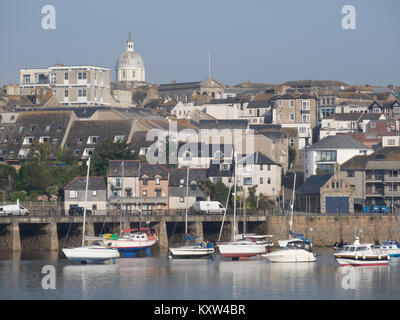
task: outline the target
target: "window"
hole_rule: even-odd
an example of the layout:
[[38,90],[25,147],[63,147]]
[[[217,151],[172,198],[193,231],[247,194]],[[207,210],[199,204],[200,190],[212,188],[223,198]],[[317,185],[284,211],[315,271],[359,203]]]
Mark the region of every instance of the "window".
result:
[[295,100],[290,100],[290,107],[293,108],[295,107]]
[[268,184],[271,184],[271,178],[268,178],[267,181]]
[[76,190],[70,190],[69,195],[70,198],[77,198],[78,196],[78,191]]
[[114,143],[121,142],[125,141],[124,140],[125,135],[124,137],[123,135],[121,136],[115,136],[114,139]]
[[93,212],[95,210],[97,210],[97,204],[93,204],[92,207]]
[[355,177],[355,171],[354,170],[351,170],[347,171],[347,177]]
[[302,123],[309,123],[310,121],[310,115],[308,114],[303,114],[301,115],[302,117]]
[[310,110],[310,101],[307,100],[303,100],[301,104],[301,110]]
[[295,114],[294,113],[290,113],[290,120],[293,121],[295,120]]
[[89,136],[87,143],[88,144],[96,144],[98,142],[98,138],[100,137],[96,136]]
[[162,204],[157,204],[157,210],[162,210]]
[[321,162],[331,162],[336,161],[337,153],[336,149],[331,151],[321,151],[317,152],[317,156],[316,161]]
[[156,197],[161,197],[161,191],[163,190],[159,189],[157,189],[155,190],[156,194]]
[[68,90],[64,90],[64,96],[66,99],[69,95],[67,94],[69,94]]
[[85,89],[79,89],[78,92],[78,97],[86,97],[87,95],[87,90]]
[[45,131],[47,132],[50,131],[51,127],[52,126],[48,125],[45,127]]
[[65,72],[64,75],[64,80],[68,80],[69,79],[68,75],[69,76],[68,72]]
[[143,185],[148,185],[148,179],[147,178],[143,178],[143,183],[142,181]]
[[180,197],[180,203],[182,203],[186,200],[185,199],[184,197]]
[[267,167],[268,171],[272,170],[271,169],[271,165],[268,164]]
[[97,191],[95,190],[93,191],[92,192],[92,196],[97,196]]
[[243,184],[246,185],[252,185],[252,178],[243,178]]
[[156,178],[155,183],[156,185],[160,185],[160,178]]
[[86,80],[87,78],[87,73],[85,72],[78,72],[78,80]]
[[261,176],[260,180],[260,184],[263,184],[263,178]]
[[260,171],[264,170],[263,169],[263,164],[260,164]]
[[56,84],[56,73],[51,73],[50,78],[50,83],[52,84]]
[[388,145],[395,145],[395,139],[388,139]]
[[147,190],[142,190],[142,196],[145,197],[147,196]]

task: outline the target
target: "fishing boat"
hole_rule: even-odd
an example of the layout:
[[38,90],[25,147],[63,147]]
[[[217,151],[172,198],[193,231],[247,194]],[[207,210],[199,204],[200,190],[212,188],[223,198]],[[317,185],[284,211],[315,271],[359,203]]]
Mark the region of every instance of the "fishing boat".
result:
[[[90,237],[85,236],[86,212],[86,206],[84,209],[83,220],[82,247],[70,248],[66,248],[62,249],[63,253],[69,260],[74,261],[79,261],[82,263],[101,262],[120,257],[120,255],[117,250],[110,247],[109,244],[104,244],[103,239],[102,238]],[[86,181],[85,204],[87,200],[88,187],[89,179],[90,157],[87,162],[87,174]],[[96,241],[91,245],[85,246],[85,241],[90,241],[92,240]]]
[[400,257],[400,243],[393,240],[387,240],[383,242],[383,244],[374,246],[374,249],[378,249],[384,251],[388,253],[390,257]]
[[303,240],[298,241],[292,241],[287,244],[287,246],[277,251],[274,251],[262,256],[271,262],[285,263],[308,262],[316,262],[316,254],[312,252],[311,243],[307,242]]
[[189,242],[201,238],[195,235],[191,237],[188,233],[188,221],[187,223],[188,215],[188,199],[189,191],[188,193],[189,173],[189,167],[187,167],[186,182],[186,201],[185,224],[185,237],[186,243],[183,245],[169,248],[169,259],[193,259],[210,258],[215,253],[215,249],[213,248],[212,243],[205,242],[199,241],[201,242],[191,243]]
[[106,234],[102,235],[104,243],[107,243],[110,248],[118,250],[121,253],[126,257],[135,257],[138,252],[142,251],[146,251],[147,255],[150,255],[150,247],[156,243],[158,239],[158,232],[152,233],[150,228],[142,227],[138,229],[123,229],[120,235],[116,234]]
[[350,245],[346,245],[342,247],[340,251],[334,254],[336,261],[342,266],[381,266],[388,265],[390,258],[388,253],[379,249],[373,248],[373,245],[368,243],[360,243],[359,238],[360,237],[356,237],[354,243]]

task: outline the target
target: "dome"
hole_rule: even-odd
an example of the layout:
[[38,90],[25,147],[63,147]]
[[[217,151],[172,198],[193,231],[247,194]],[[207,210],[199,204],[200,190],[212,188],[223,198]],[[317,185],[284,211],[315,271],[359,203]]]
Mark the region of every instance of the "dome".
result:
[[117,62],[116,67],[117,69],[122,68],[144,68],[144,65],[142,57],[136,52],[134,51],[125,51],[125,52],[121,54]]

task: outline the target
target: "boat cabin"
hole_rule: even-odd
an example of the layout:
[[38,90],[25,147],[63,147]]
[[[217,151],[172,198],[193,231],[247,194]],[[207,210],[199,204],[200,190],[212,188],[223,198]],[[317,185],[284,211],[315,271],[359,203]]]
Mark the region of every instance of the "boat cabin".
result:
[[287,244],[287,248],[294,249],[302,249],[311,252],[311,245],[305,241],[292,241]]

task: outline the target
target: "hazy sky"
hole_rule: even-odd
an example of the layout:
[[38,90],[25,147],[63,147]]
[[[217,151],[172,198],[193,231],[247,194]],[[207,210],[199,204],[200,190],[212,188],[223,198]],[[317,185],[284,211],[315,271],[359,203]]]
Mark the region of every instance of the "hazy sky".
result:
[[[328,79],[375,85],[400,84],[400,27],[399,21],[400,0],[279,0],[245,0],[141,0],[92,0],[69,1],[51,0],[0,0],[0,84],[17,83],[19,69],[47,67],[55,63],[84,65],[89,64],[111,68],[115,80],[114,66],[118,57],[124,50],[128,32],[132,32],[136,51],[143,57],[146,69],[146,80],[153,83],[168,83],[174,80],[180,82],[204,80],[208,75],[208,51],[211,50],[211,63],[212,75],[226,84],[233,85],[246,81],[269,83],[281,83],[288,80],[311,79]],[[343,30],[341,23],[343,16],[341,10],[344,5],[353,5],[356,10],[356,30]],[[41,24],[44,16],[41,12],[43,5],[53,5],[56,10],[56,30],[43,30]]]

